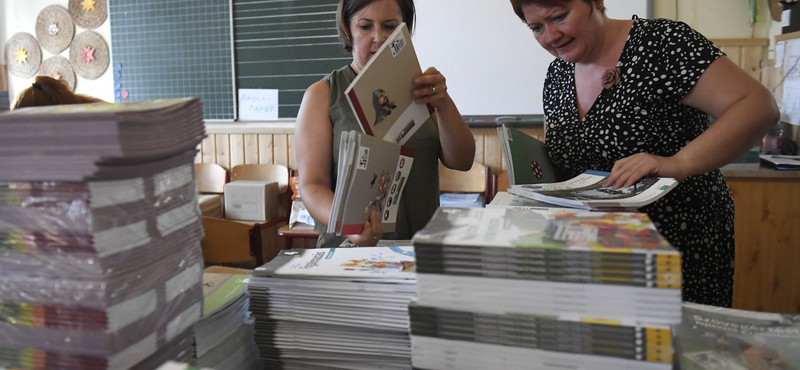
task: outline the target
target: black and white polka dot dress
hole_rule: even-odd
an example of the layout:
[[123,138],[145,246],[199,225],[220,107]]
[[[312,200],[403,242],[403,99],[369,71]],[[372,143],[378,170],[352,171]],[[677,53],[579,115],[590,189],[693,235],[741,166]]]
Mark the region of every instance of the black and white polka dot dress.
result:
[[[544,88],[544,108],[547,125],[546,147],[553,161],[572,176],[589,169],[610,171],[617,160],[642,152],[671,157],[710,126],[710,120],[704,112],[680,103],[710,64],[724,54],[709,41],[684,23],[661,19],[635,19],[619,62],[620,82],[609,89],[604,89],[585,116],[579,123],[574,79],[575,65],[556,58],[550,65]],[[683,254],[683,297],[685,301],[728,307],[732,304],[734,253],[734,205],[731,192],[718,169],[708,173],[691,177],[682,182],[664,198],[640,210],[647,213],[664,237]]]

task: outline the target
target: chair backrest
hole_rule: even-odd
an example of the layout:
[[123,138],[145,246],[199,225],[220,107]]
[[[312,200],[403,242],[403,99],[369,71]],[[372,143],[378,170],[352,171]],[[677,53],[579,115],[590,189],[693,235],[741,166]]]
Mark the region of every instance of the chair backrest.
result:
[[439,174],[440,192],[478,193],[485,193],[491,188],[490,169],[478,162],[474,162],[472,168],[467,172],[448,169],[440,161],[439,166]]
[[278,194],[285,194],[288,188],[289,176],[289,171],[286,166],[274,164],[247,164],[234,166],[231,170],[231,181],[244,180],[273,181],[278,183]]
[[195,171],[195,178],[198,190],[201,193],[216,193],[221,194],[224,190],[224,186],[228,179],[228,174],[226,169],[219,165],[210,163],[197,163],[194,165]]

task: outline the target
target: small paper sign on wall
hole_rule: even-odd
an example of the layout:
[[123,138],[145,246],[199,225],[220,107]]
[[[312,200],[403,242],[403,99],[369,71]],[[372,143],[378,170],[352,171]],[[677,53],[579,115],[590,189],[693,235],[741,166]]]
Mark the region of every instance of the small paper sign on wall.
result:
[[255,121],[274,120],[278,119],[278,89],[238,89],[239,113],[239,121]]

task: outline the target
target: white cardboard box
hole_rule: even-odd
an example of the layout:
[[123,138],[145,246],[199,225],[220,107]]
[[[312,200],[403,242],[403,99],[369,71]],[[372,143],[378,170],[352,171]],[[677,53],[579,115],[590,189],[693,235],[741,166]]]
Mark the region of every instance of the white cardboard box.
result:
[[263,222],[272,220],[277,217],[279,205],[278,188],[277,182],[256,181],[248,180],[240,180],[225,184],[224,189],[224,201],[225,215],[226,219]]

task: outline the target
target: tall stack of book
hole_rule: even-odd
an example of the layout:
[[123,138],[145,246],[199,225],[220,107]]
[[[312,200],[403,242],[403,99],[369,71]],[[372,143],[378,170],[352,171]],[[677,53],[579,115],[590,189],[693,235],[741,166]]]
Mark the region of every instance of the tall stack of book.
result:
[[643,213],[607,213],[565,210],[538,211],[512,208],[467,209],[459,208],[440,208],[425,228],[416,234],[413,240],[418,266],[417,301],[410,307],[413,365],[421,369],[671,369],[673,354],[670,326],[681,321],[681,255],[667,243]]
[[219,370],[244,370],[261,368],[258,352],[254,340],[254,323],[249,312],[249,297],[247,293],[247,285],[248,275],[237,274],[203,273],[204,308],[203,313],[203,318],[197,322],[194,328],[195,334],[195,341],[196,365]]
[[[193,170],[194,148],[204,134],[202,118],[190,119],[192,111],[203,111],[198,99],[124,105],[109,104],[36,108],[15,111],[0,116],[0,149],[3,153],[0,174],[0,368],[45,369],[154,369],[169,359],[188,360],[192,358],[192,326],[202,313],[202,256],[199,245],[202,235]],[[163,135],[156,144],[140,140],[152,137],[146,131],[158,124]],[[195,140],[183,142],[175,132],[187,128],[199,133]],[[22,163],[37,164],[26,171],[11,171]],[[180,115],[188,117],[177,122],[169,122]],[[64,167],[57,169],[50,159]]]
[[415,293],[414,255],[412,247],[338,248],[284,251],[267,264],[256,269],[248,285],[256,328],[256,342],[266,369],[411,369],[411,353],[408,329],[408,305]]

